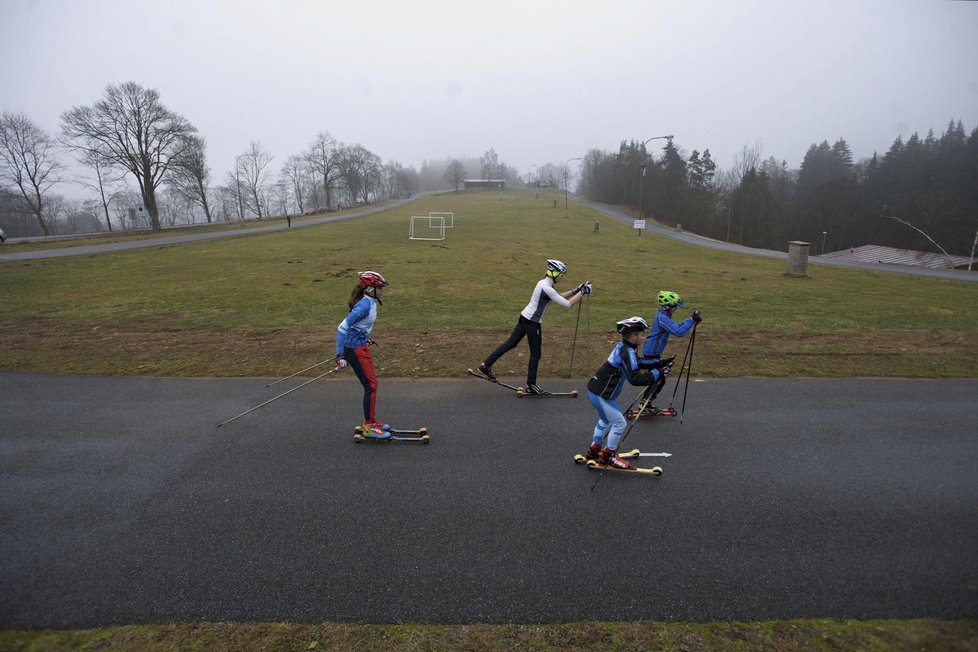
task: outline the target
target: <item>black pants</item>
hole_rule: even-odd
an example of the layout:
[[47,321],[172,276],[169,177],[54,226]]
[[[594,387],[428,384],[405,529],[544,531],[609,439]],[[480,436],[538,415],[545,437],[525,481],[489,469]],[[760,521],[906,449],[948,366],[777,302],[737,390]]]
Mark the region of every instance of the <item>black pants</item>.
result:
[[484,362],[486,367],[492,367],[495,362],[507,352],[516,347],[523,338],[527,337],[530,353],[527,375],[527,385],[536,384],[538,366],[542,350],[542,331],[540,323],[531,321],[521,315],[508,340],[499,346]]

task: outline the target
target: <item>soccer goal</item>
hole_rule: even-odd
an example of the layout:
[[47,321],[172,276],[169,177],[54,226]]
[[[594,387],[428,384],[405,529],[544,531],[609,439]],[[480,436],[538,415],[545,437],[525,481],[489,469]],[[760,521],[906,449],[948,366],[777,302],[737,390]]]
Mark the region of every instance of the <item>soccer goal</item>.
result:
[[412,216],[410,222],[409,235],[409,239],[414,240],[445,240],[445,218],[442,216],[430,216]]
[[454,216],[453,212],[429,212],[429,217],[445,217],[445,229],[453,228],[454,220]]

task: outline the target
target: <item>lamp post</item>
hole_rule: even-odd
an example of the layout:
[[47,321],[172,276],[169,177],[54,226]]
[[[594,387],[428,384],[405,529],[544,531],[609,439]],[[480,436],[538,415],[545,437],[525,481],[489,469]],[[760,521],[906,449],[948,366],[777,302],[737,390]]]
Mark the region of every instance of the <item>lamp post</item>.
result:
[[821,248],[820,255],[824,255],[824,253],[826,242],[827,233],[828,232],[824,231],[822,233],[823,237],[822,246]]
[[572,161],[577,161],[582,160],[583,159],[580,157],[569,159],[564,162],[564,169],[563,174],[564,178],[565,200],[565,216],[567,213],[568,204],[567,197],[568,173],[567,164]]
[[643,210],[643,194],[642,190],[643,182],[647,167],[645,161],[646,156],[645,151],[645,145],[652,140],[661,139],[668,139],[670,143],[674,136],[672,135],[668,135],[664,136],[659,136],[650,138],[644,141],[642,145],[642,161],[640,165],[641,170],[639,190],[639,219],[644,219]]

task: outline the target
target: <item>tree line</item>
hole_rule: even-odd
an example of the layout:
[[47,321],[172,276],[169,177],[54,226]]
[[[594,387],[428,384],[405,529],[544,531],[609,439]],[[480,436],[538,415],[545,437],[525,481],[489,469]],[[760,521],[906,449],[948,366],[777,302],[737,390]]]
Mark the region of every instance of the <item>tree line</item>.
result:
[[[61,114],[61,133],[52,135],[41,128],[23,113],[6,112],[0,115],[0,221],[9,236],[45,235],[143,228],[157,230],[178,224],[267,218],[272,215],[312,214],[392,198],[408,197],[421,190],[456,188],[472,167],[482,174],[515,176],[515,170],[501,162],[492,148],[478,161],[451,160],[426,162],[421,172],[394,161],[383,162],[381,157],[359,144],[342,144],[326,130],[317,134],[304,151],[288,156],[277,170],[273,167],[274,157],[259,141],[253,141],[236,158],[224,179],[213,179],[208,159],[206,140],[185,117],[165,106],[158,92],[134,82],[106,86],[104,95],[94,104],[74,107]],[[85,200],[69,200],[54,190],[68,180],[65,156],[72,156],[85,172],[82,178],[69,179],[84,186],[91,195]]]
[[644,142],[622,141],[617,152],[590,150],[584,157],[578,191],[591,200],[632,207],[652,219],[717,239],[753,247],[783,250],[792,239],[811,242],[813,254],[868,244],[934,251],[929,239],[953,254],[970,255],[978,232],[978,128],[967,133],[960,121],[951,120],[939,138],[930,130],[926,137],[897,138],[885,153],[856,162],[845,139],[810,145],[798,169],[789,169],[786,162],[772,157],[763,160],[759,146],[744,146],[730,170],[719,171],[708,149],[687,153],[668,138],[658,157],[646,150]]

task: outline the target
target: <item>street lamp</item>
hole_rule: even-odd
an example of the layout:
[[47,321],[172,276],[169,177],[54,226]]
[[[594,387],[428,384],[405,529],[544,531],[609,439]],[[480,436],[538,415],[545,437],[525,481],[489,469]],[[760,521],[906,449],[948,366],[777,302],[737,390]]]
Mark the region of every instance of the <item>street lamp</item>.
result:
[[826,231],[822,231],[823,239],[820,255],[824,255],[827,233]]
[[670,143],[674,136],[672,135],[668,135],[664,136],[659,136],[650,138],[644,141],[642,145],[642,162],[640,165],[641,170],[639,192],[639,219],[643,219],[643,199],[642,186],[647,167],[645,163],[646,154],[645,153],[645,145],[652,140],[661,139],[668,139]]
[[567,189],[568,173],[567,164],[572,161],[578,161],[582,160],[581,156],[576,158],[569,159],[564,162],[564,170],[563,174],[564,178],[565,196],[565,214],[566,216],[568,206],[567,197]]

